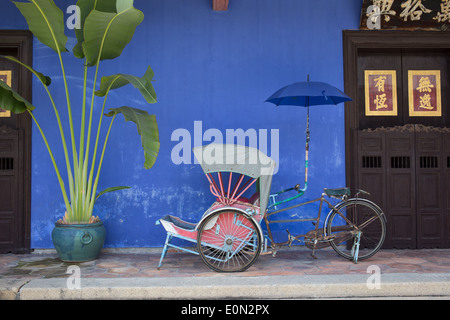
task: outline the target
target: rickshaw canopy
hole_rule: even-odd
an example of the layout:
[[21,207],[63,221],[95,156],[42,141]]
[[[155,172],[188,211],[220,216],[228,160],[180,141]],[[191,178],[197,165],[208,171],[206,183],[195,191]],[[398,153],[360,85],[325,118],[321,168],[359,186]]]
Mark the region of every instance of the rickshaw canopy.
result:
[[198,162],[201,166],[205,174],[216,172],[229,172],[243,174],[253,178],[258,179],[260,196],[260,209],[263,214],[266,210],[269,199],[272,178],[276,162],[265,154],[256,148],[233,144],[224,144],[212,143],[208,145],[195,147],[194,146],[193,151]]

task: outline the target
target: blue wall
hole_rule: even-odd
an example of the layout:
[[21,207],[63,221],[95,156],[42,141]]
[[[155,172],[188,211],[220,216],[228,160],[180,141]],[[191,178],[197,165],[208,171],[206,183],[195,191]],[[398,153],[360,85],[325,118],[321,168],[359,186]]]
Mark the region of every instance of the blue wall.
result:
[[[157,219],[168,213],[177,215],[186,220],[196,222],[213,200],[201,169],[196,163],[174,165],[171,156],[172,150],[180,141],[172,141],[173,131],[185,128],[192,136],[191,146],[202,142],[201,134],[194,137],[194,121],[202,124],[202,133],[211,128],[220,130],[225,138],[227,129],[267,129],[269,140],[274,129],[279,131],[279,169],[273,180],[272,192],[303,182],[304,156],[305,108],[277,107],[263,101],[280,87],[299,81],[305,81],[308,73],[313,81],[325,81],[343,90],[342,30],[358,28],[361,5],[361,0],[230,0],[229,11],[215,13],[211,8],[211,0],[135,0],[135,7],[144,12],[145,20],[120,58],[104,63],[100,70],[102,76],[121,72],[141,76],[149,64],[155,72],[154,84],[158,99],[158,104],[147,105],[138,92],[131,86],[116,91],[109,96],[109,107],[129,106],[143,108],[156,115],[160,131],[161,150],[155,166],[150,170],[143,169],[143,156],[135,125],[121,121],[115,121],[98,190],[119,185],[130,185],[132,189],[108,194],[99,199],[95,212],[103,220],[107,230],[106,247],[161,247],[165,239],[163,228],[154,224]],[[335,107],[323,106],[311,109],[310,184],[304,199],[313,199],[320,195],[323,187],[340,187],[345,185],[344,104]],[[54,222],[64,214],[64,205],[55,174],[40,134],[34,125],[33,130],[32,177],[32,248],[53,248],[50,236]],[[53,52],[34,39],[34,68],[53,78],[52,91],[58,102],[64,106],[65,99],[60,70]],[[61,154],[61,146],[53,112],[46,93],[35,80],[33,84],[33,103],[37,108],[35,115],[44,127],[56,154]],[[81,105],[82,61],[67,55],[65,61],[72,85],[70,90],[74,108]],[[1,0],[0,29],[28,29],[25,21],[10,1]],[[303,210],[290,212],[288,216],[310,216],[314,214],[315,205]],[[64,10],[76,0],[56,0],[57,4]],[[293,233],[309,230],[311,226],[288,227]],[[75,44],[74,32],[68,30],[69,48]],[[287,226],[278,226],[283,238]],[[268,151],[269,155],[276,149],[272,146]],[[95,115],[99,117],[100,104]]]

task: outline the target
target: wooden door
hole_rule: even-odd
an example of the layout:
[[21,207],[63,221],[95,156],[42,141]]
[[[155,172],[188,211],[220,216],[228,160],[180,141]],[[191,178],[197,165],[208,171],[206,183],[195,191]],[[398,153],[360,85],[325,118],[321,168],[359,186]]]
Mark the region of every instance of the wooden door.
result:
[[[450,33],[412,32],[394,31],[380,32],[344,31],[345,90],[354,100],[347,104],[346,114],[347,182],[353,189],[365,188],[372,193],[370,199],[375,201],[384,209],[388,221],[385,248],[450,248],[450,137]],[[441,70],[442,115],[430,117],[410,115],[409,107],[408,74],[409,70]],[[370,116],[365,114],[365,70],[394,70],[397,78],[397,115]]]
[[443,175],[444,205],[444,244],[446,248],[450,248],[450,132],[443,132]]
[[444,198],[445,192],[443,183],[444,175],[443,177],[442,133],[438,131],[432,132],[424,132],[416,131],[415,135],[416,151],[416,165],[415,172],[417,181],[416,186],[417,208],[417,248],[440,248],[444,247],[445,240],[444,231],[445,214],[444,209]]
[[415,143],[414,139],[415,135],[413,130],[407,130],[405,131],[389,131],[385,132],[386,140],[386,169],[387,183],[385,189],[387,202],[385,206],[387,214],[389,215],[389,234],[387,242],[387,246],[401,248],[416,248],[417,244],[417,239],[416,232],[417,228],[416,205],[416,195],[415,154]]
[[[15,115],[0,109],[0,253],[25,253],[30,251],[30,219],[31,187],[31,117],[27,114]],[[14,31],[0,30],[0,55],[6,55],[13,56],[27,64],[32,65],[32,35],[27,31]],[[31,101],[31,75],[29,71],[6,59],[0,59],[0,81],[4,81],[29,101]]]

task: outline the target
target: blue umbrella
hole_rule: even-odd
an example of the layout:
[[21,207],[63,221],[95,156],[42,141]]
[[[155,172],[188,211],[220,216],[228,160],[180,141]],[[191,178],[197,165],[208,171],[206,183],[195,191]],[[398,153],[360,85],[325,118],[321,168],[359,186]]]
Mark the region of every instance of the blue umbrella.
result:
[[298,82],[284,87],[280,89],[265,101],[270,102],[276,105],[294,105],[307,107],[317,105],[336,105],[343,102],[352,100],[347,95],[338,89],[328,84],[321,82],[313,82],[308,81],[304,82]]
[[296,188],[297,191],[302,194],[306,191],[307,187],[308,167],[308,159],[310,135],[309,124],[309,107],[316,105],[336,105],[343,102],[353,100],[343,92],[336,88],[326,83],[320,82],[310,82],[308,74],[308,81],[304,82],[298,82],[284,87],[280,89],[265,101],[270,102],[278,106],[281,105],[289,105],[302,106],[307,108],[306,144],[305,151],[306,149],[305,160],[305,185],[303,189]]

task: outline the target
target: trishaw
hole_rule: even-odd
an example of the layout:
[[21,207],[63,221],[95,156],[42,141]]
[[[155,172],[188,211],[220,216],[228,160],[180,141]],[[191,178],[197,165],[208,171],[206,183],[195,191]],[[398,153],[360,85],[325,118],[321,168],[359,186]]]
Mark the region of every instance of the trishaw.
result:
[[[295,241],[303,241],[305,245],[312,249],[314,259],[316,249],[331,246],[339,255],[356,263],[360,260],[370,258],[380,249],[384,242],[386,230],[386,222],[384,212],[376,204],[359,196],[368,193],[362,190],[356,190],[355,196],[350,198],[350,188],[324,189],[321,197],[310,201],[297,203],[292,206],[280,208],[284,203],[294,201],[303,195],[305,190],[298,185],[270,195],[273,172],[276,164],[272,159],[256,148],[231,144],[212,144],[194,148],[193,151],[209,182],[211,193],[217,198],[197,223],[190,223],[172,215],[167,215],[156,222],[165,228],[167,236],[159,264],[158,270],[169,248],[174,248],[199,255],[208,267],[219,272],[239,272],[248,269],[257,259],[260,254],[271,249],[274,256],[278,247],[291,244]],[[271,229],[272,223],[313,222],[314,228],[305,234],[293,236],[288,232],[288,241],[280,243],[275,242]],[[276,214],[316,202],[320,205],[317,217],[305,219],[272,220]],[[172,238],[180,238],[195,244],[196,249],[171,244]],[[329,209],[322,226],[320,225],[322,209],[325,203]],[[278,199],[290,191],[295,195],[286,199]],[[262,221],[264,221],[267,231],[263,233]]]

